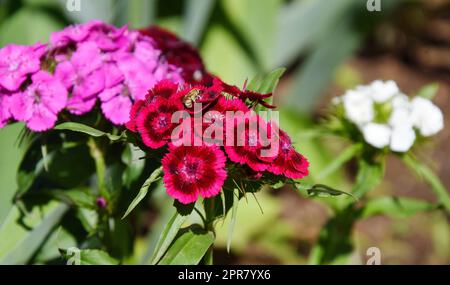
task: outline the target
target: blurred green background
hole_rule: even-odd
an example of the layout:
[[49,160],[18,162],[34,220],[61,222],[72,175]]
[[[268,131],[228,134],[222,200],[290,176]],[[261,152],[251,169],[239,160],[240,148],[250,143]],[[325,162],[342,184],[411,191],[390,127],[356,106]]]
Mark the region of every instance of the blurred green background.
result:
[[[198,48],[208,69],[228,82],[241,86],[247,78],[283,66],[288,70],[275,94],[275,102],[280,106],[281,124],[295,139],[298,147],[312,162],[310,179],[314,181],[314,173],[323,168],[342,148],[342,143],[332,140],[314,140],[302,135],[302,131],[314,125],[326,111],[326,106],[332,96],[340,95],[345,89],[377,79],[395,79],[406,93],[412,94],[424,84],[436,81],[441,86],[436,103],[445,111],[449,111],[450,69],[450,1],[442,0],[413,1],[401,0],[381,0],[381,11],[367,11],[366,0],[123,0],[0,0],[0,47],[9,43],[30,44],[37,41],[46,42],[51,32],[59,30],[69,24],[98,19],[117,25],[127,24],[134,29],[156,24],[171,30]],[[253,199],[241,202],[231,254],[226,254],[227,221],[219,232],[219,244],[223,249],[215,257],[219,263],[307,263],[312,246],[317,239],[320,229],[331,215],[325,201],[308,199],[289,188],[257,194],[264,213]],[[450,262],[450,242],[449,217],[442,213],[436,212],[403,217],[374,216],[360,222],[350,233],[356,245],[356,250],[350,259],[351,263],[365,263],[367,247],[374,246],[381,248],[383,263],[425,264]],[[15,188],[15,173],[22,154],[15,141],[23,126],[15,124],[0,130],[0,222],[10,209]],[[413,182],[397,160],[389,161],[386,181],[371,196],[391,194],[434,200],[433,196],[424,184]],[[449,167],[443,159],[449,155],[450,134],[447,128],[425,151],[447,187],[450,188]],[[351,168],[319,181],[345,190],[354,174]],[[69,7],[80,7],[79,12]]]

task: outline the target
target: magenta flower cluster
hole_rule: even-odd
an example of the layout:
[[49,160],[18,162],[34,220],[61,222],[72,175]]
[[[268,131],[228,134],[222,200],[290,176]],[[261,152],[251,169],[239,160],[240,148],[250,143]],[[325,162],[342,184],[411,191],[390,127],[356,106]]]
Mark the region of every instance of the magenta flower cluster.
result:
[[26,46],[10,44],[0,49],[0,128],[11,120],[23,121],[31,131],[44,131],[53,127],[57,121],[58,113],[64,110],[76,115],[82,115],[91,111],[98,102],[105,117],[114,124],[122,125],[128,122],[130,110],[134,101],[144,99],[148,90],[161,80],[167,79],[177,83],[183,83],[182,68],[172,64],[166,60],[154,39],[138,31],[129,30],[127,27],[117,28],[99,21],[94,21],[84,24],[70,26],[61,31],[53,33],[48,44],[36,44],[32,46]]

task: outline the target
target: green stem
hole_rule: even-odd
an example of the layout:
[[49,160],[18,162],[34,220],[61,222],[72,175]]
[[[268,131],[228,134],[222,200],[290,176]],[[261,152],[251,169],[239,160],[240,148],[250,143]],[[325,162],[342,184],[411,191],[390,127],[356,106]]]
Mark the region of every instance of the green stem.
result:
[[95,163],[97,177],[98,183],[98,190],[100,194],[101,195],[106,198],[109,196],[106,187],[105,178],[106,168],[104,158],[102,152],[95,141],[94,138],[90,137],[87,144],[89,148],[91,156],[94,159]]
[[[207,231],[211,231],[214,235],[215,236],[214,222],[216,217],[215,216],[215,198],[213,197],[209,198],[204,201],[205,215],[205,219],[206,221],[205,226],[205,230]],[[208,249],[203,259],[205,265],[212,265],[213,263],[213,250],[214,244],[212,244]]]

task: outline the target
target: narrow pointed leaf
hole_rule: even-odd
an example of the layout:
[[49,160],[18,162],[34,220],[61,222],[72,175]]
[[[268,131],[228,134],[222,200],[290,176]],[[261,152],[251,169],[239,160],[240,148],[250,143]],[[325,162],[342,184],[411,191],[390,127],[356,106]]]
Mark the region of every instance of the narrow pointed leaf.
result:
[[131,213],[131,212],[140,202],[146,196],[148,192],[148,190],[151,184],[159,179],[162,173],[162,167],[160,167],[156,169],[144,183],[140,189],[137,195],[133,200],[126,211],[122,218],[123,219]]
[[406,155],[402,158],[406,165],[418,175],[425,180],[425,181],[432,189],[435,193],[439,201],[449,213],[450,211],[450,198],[449,194],[437,175],[426,165],[420,162],[409,155]]
[[231,220],[229,226],[228,234],[227,239],[227,251],[229,254],[231,247],[232,239],[235,226],[237,217],[237,210],[239,202],[239,193],[234,193],[236,191],[233,191],[233,199],[232,211]]
[[348,147],[348,148],[343,151],[326,166],[315,178],[318,180],[320,180],[325,178],[329,175],[336,171],[340,168],[347,162],[351,159],[361,150],[362,146],[361,144],[355,144]]
[[58,224],[63,216],[69,208],[67,205],[53,202],[47,205],[42,209],[35,208],[29,215],[29,224],[26,228],[20,221],[21,213],[17,206],[13,207],[5,221],[0,225],[0,264],[26,264],[32,258],[34,254],[45,240],[54,227]]
[[169,247],[172,242],[175,238],[179,230],[186,220],[188,216],[182,216],[176,210],[173,216],[164,228],[156,245],[155,250],[152,256],[151,260],[151,264],[156,264],[161,258]]
[[105,136],[112,141],[115,141],[123,139],[123,135],[113,135],[91,127],[83,124],[72,122],[66,122],[58,125],[54,127],[54,129],[59,130],[68,130],[87,134],[94,137],[100,137]]

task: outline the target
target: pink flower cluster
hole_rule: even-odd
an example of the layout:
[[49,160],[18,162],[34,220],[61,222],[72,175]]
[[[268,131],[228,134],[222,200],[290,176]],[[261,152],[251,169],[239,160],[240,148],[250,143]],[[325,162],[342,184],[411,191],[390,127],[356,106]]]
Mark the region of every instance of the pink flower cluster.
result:
[[47,129],[55,123],[57,118],[57,114],[65,107],[67,99],[67,91],[59,80],[49,73],[41,69],[41,58],[46,54],[46,46],[41,44],[30,46],[7,45],[0,50],[0,127],[3,127],[9,120],[13,118],[17,120],[26,122],[29,128],[36,131],[41,131]]
[[[8,45],[0,49],[0,128],[12,119],[26,122],[28,128],[34,131],[43,131],[52,128],[57,121],[58,113],[65,109],[74,115],[82,115],[91,111],[98,101],[105,117],[114,124],[123,126],[129,119],[129,114],[133,102],[144,98],[148,90],[161,80],[168,80],[179,83],[196,81],[200,82],[208,78],[200,58],[195,50],[171,34],[158,28],[152,28],[142,31],[130,31],[127,27],[117,28],[99,21],[94,21],[87,23],[68,27],[51,35],[49,45],[37,44],[32,46]],[[176,56],[171,54],[171,47],[178,43],[182,43],[183,50],[179,50]],[[182,58],[188,60],[173,60]]]
[[[288,135],[272,122],[268,122],[251,110],[250,106],[260,102],[271,94],[260,94],[225,84],[215,77],[211,85],[196,85],[182,84],[166,81],[159,82],[150,90],[145,99],[135,102],[132,108],[129,121],[126,125],[130,131],[136,133],[144,145],[152,149],[158,149],[168,145],[168,151],[162,161],[164,181],[168,194],[182,203],[187,204],[194,202],[201,196],[205,198],[219,194],[227,177],[226,164],[227,160],[242,167],[254,179],[259,179],[268,174],[294,179],[302,178],[308,174],[308,160],[295,150]],[[202,117],[200,124],[190,117],[175,124],[172,116],[179,111],[189,114],[195,113],[192,103],[201,104]],[[212,134],[212,141],[197,143],[192,141],[205,135],[208,129],[213,123],[223,127],[223,136],[217,137]],[[229,110],[236,114],[231,121],[225,119]],[[181,132],[177,134],[176,130],[185,123],[189,125]],[[260,126],[256,130],[251,128],[252,123]],[[232,143],[223,143],[232,136]],[[277,128],[276,136],[271,130]],[[245,143],[239,145],[238,140]],[[274,143],[277,147],[273,148]]]

